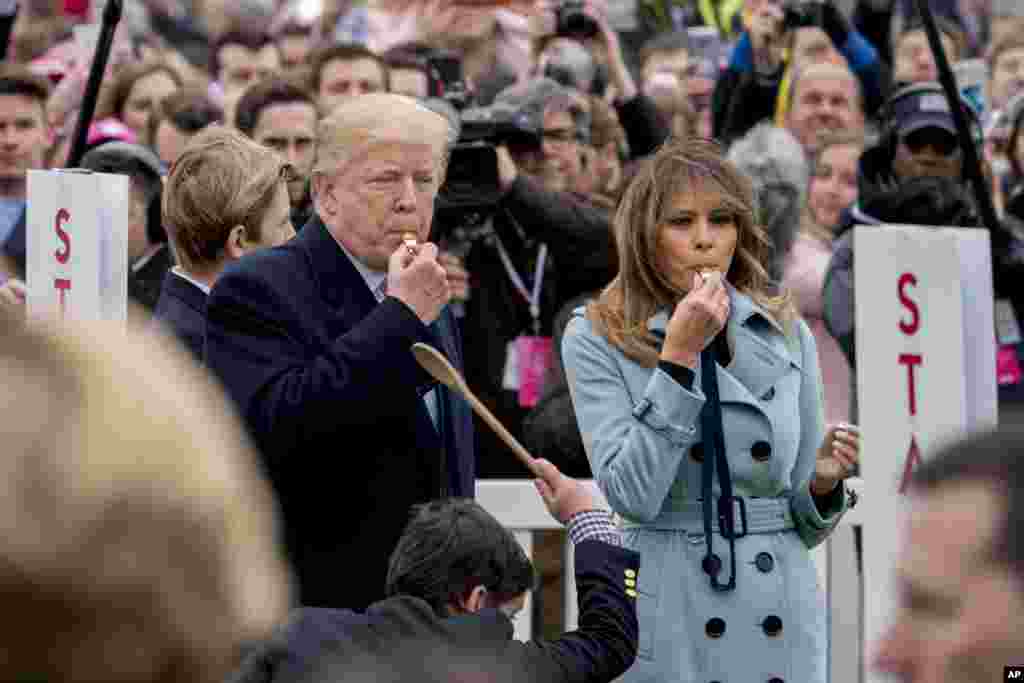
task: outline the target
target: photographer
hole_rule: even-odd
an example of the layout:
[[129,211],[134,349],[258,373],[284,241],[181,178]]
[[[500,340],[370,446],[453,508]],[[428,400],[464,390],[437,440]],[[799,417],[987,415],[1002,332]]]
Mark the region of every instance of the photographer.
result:
[[712,99],[713,132],[716,138],[728,144],[745,133],[760,121],[773,118],[782,81],[788,65],[793,60],[799,32],[814,29],[824,32],[834,48],[845,60],[860,83],[865,111],[870,116],[883,102],[882,70],[877,51],[849,22],[832,0],[785,3],[778,0],[746,0],[746,6],[750,16],[748,29],[734,48],[729,65],[717,82]]
[[[603,287],[614,274],[614,259],[608,212],[570,190],[577,185],[581,170],[579,144],[589,133],[589,123],[568,90],[549,79],[536,79],[501,92],[489,111],[496,118],[513,122],[519,133],[499,141],[493,155],[497,157],[495,204],[486,208],[489,217],[465,248],[465,265],[471,280],[471,295],[464,305],[465,373],[469,385],[515,436],[520,437],[523,418],[539,397],[543,387],[527,387],[521,382],[523,366],[536,361],[546,367],[551,360],[552,317],[569,298]],[[477,423],[478,471],[481,477],[520,477],[528,475],[486,425]],[[461,167],[458,147],[449,168],[449,184]],[[449,233],[457,232],[458,225],[440,216],[438,222]]]

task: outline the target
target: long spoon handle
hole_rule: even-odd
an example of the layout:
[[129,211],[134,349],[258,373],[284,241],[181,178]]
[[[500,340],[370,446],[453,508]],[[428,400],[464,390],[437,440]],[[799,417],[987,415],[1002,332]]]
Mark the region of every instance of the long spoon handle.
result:
[[470,404],[473,409],[495,432],[509,447],[525,467],[536,476],[542,476],[536,464],[536,460],[520,443],[473,393],[467,389],[459,388],[462,394]]

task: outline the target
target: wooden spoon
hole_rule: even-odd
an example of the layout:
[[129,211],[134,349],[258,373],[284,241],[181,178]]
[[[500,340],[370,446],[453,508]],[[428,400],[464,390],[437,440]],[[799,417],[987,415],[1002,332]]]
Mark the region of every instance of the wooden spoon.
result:
[[468,387],[460,374],[438,350],[426,343],[415,343],[412,347],[412,353],[420,365],[433,377],[438,381],[461,394],[469,403],[473,409],[497,434],[510,448],[522,463],[536,476],[542,476],[535,459],[529,453],[473,393]]

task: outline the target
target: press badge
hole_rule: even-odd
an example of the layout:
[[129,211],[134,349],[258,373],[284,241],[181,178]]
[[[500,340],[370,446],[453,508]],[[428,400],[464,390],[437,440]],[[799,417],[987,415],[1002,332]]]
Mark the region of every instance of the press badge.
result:
[[535,406],[543,393],[545,381],[551,366],[552,338],[539,336],[524,336],[519,337],[515,340],[518,359],[517,363],[519,372],[519,406],[525,408],[531,408]]
[[1022,370],[1015,346],[1003,346],[998,350],[997,361],[997,377],[999,386],[1011,386],[1019,384],[1022,379]]
[[502,383],[502,389],[510,391],[518,391],[520,386],[520,377],[519,360],[517,344],[517,340],[515,339],[507,343],[504,369]]
[[1015,345],[1020,344],[1022,340],[1020,327],[1013,307],[1009,299],[998,299],[995,303],[995,307],[994,311],[998,344],[1001,346],[1008,345]]

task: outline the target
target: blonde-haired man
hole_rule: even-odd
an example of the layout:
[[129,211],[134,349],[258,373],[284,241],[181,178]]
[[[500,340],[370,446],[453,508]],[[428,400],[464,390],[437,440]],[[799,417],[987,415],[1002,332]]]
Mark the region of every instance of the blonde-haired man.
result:
[[[237,402],[265,458],[281,502],[291,558],[298,578],[303,605],[360,608],[382,598],[388,558],[406,523],[410,506],[443,496],[473,497],[472,416],[466,403],[433,381],[417,364],[409,348],[420,341],[440,349],[458,369],[462,353],[454,319],[446,306],[450,296],[445,270],[437,261],[437,247],[428,241],[436,195],[442,181],[449,145],[448,120],[406,96],[374,93],[347,100],[318,126],[316,163],[312,179],[315,215],[289,244],[260,252],[229,266],[214,287],[208,303],[205,360]],[[416,247],[403,243],[409,234],[415,235]]]
[[226,265],[257,249],[281,244],[295,235],[290,219],[290,201],[287,184],[292,169],[271,150],[256,143],[239,132],[215,125],[199,133],[191,140],[170,171],[163,194],[163,221],[173,245],[179,265],[166,274],[154,317],[172,330],[198,360],[202,358],[205,323],[206,299],[211,287]]

